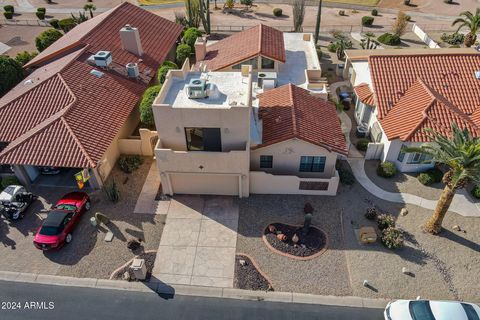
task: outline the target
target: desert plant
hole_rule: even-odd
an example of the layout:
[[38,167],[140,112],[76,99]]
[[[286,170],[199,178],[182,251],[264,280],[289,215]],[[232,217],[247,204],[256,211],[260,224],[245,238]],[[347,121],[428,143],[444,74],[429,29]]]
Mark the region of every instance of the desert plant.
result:
[[57,19],[51,19],[48,21],[51,26],[56,29],[60,29],[59,22],[59,20]]
[[424,185],[430,185],[434,183],[434,179],[432,175],[428,174],[427,172],[423,172],[418,175],[417,178],[420,183]]
[[185,13],[181,12],[174,12],[175,19],[175,23],[182,25],[183,27],[187,27],[188,26],[188,22]]
[[351,170],[346,168],[343,168],[343,167],[339,169],[338,170],[340,181],[340,182],[347,185],[351,185],[354,184],[355,180],[354,176]]
[[35,40],[36,47],[39,52],[41,52],[44,50],[56,41],[63,36],[62,33],[55,29],[49,29],[45,31],[44,31],[37,36]]
[[77,25],[82,23],[88,20],[88,18],[85,13],[86,12],[79,12],[79,15],[77,16],[72,13],[71,14],[72,19],[73,19],[76,24]]
[[411,1],[412,0],[404,0],[404,5],[405,5],[409,6]]
[[88,4],[85,4],[83,8],[85,10],[83,11],[88,11],[90,15],[91,19],[92,18],[94,17],[93,12],[94,11],[96,10],[96,6],[95,5],[91,3],[86,3]]
[[379,229],[382,230],[386,229],[390,227],[395,227],[395,221],[393,216],[389,214],[380,214],[378,215],[377,216],[377,224]]
[[364,215],[366,219],[371,220],[376,220],[378,215],[378,212],[376,208],[374,207],[370,207],[368,208],[367,208],[365,213]]
[[233,0],[226,0],[225,3],[225,7],[229,8],[227,9],[232,9],[234,7],[235,3],[235,1]]
[[23,78],[23,70],[21,65],[15,60],[9,57],[4,55],[0,55],[0,97],[2,96],[19,83]]
[[306,204],[305,202],[304,209],[304,213],[306,214],[310,213],[311,215],[314,211],[314,209],[312,205],[308,202]]
[[397,46],[401,44],[401,40],[399,36],[389,33],[384,33],[377,38],[379,42],[380,42],[387,45],[393,46]]
[[241,4],[246,6],[248,10],[249,9],[251,8],[253,4],[253,0],[240,0],[240,2]]
[[386,161],[379,163],[379,164],[377,168],[377,174],[382,177],[387,178],[393,177],[397,172],[397,170],[395,164],[392,162]]
[[12,5],[5,5],[3,8],[5,12],[11,12],[12,14],[16,11],[14,11],[14,6]]
[[72,29],[76,26],[76,21],[72,18],[66,18],[58,21],[58,25],[61,30],[66,33]]
[[190,27],[185,31],[183,36],[182,38],[182,42],[188,45],[194,50],[194,45],[196,41],[196,40],[201,34],[201,33],[198,29],[194,27]]
[[363,16],[361,20],[361,22],[362,26],[369,27],[373,25],[374,19],[373,17],[369,16]]
[[340,15],[338,16],[345,16],[345,11],[343,10],[339,10],[338,14]]
[[280,8],[274,8],[273,11],[273,15],[276,17],[281,17],[283,14],[283,10]]
[[304,223],[301,231],[304,236],[308,234],[311,224],[312,217],[312,213],[306,213],[304,217]]
[[108,200],[115,203],[116,202],[118,202],[120,198],[120,192],[116,183],[115,180],[111,180],[113,181],[108,185],[105,185],[103,188],[104,193]]
[[190,46],[186,44],[179,44],[176,50],[176,59],[177,65],[182,66],[186,59],[190,57],[192,50]]
[[[206,33],[209,34],[210,32],[210,17],[209,4],[208,0],[185,0],[186,16],[186,21],[188,26],[198,28],[201,22]],[[232,4],[232,9],[233,7],[234,0],[229,0]]]
[[122,155],[119,159],[119,165],[121,170],[126,173],[131,173],[139,168],[140,166],[143,162],[143,160],[140,156],[136,155]]
[[392,27],[392,31],[393,35],[400,37],[405,34],[407,26],[408,26],[408,17],[403,11],[399,11],[396,20],[393,22]]
[[464,38],[465,36],[463,34],[456,32],[451,34],[443,33],[440,39],[444,42],[451,45],[458,45],[463,43],[464,42]]
[[401,247],[404,245],[404,241],[403,232],[393,227],[390,227],[383,230],[382,233],[381,241],[387,248],[392,249],[396,249]]
[[468,184],[472,182],[476,184],[480,183],[480,138],[472,136],[467,129],[462,130],[453,122],[451,135],[447,136],[431,129],[424,129],[431,143],[426,144],[418,148],[407,148],[407,152],[419,152],[430,156],[433,162],[445,165],[448,169],[442,179],[445,185],[432,216],[427,221],[424,226],[424,230],[430,233],[436,234],[440,232],[442,228],[442,223],[457,190],[463,188]]
[[178,66],[174,63],[170,61],[165,61],[162,65],[158,70],[157,74],[157,78],[160,84],[163,84],[165,80],[167,74],[169,70],[179,69],[178,68]]
[[359,139],[358,139],[356,144],[356,148],[361,151],[366,151],[368,147],[369,142],[370,143],[369,139],[365,138],[361,138]]
[[378,16],[378,10],[376,9],[372,9],[371,14],[373,16]]
[[154,101],[160,91],[161,87],[162,86],[158,85],[154,86],[148,88],[143,94],[139,107],[140,111],[140,121],[145,125],[152,127],[155,125],[152,107]]
[[305,14],[305,4],[306,0],[293,0],[293,16],[294,32],[302,32],[303,30],[303,25]]
[[376,49],[377,47],[377,42],[369,37],[368,35],[366,38],[362,38],[360,44],[362,48],[362,49],[371,50]]
[[37,11],[36,14],[37,18],[40,20],[44,20],[45,18],[45,12],[41,11]]
[[472,188],[471,193],[471,195],[476,198],[479,199],[480,199],[480,185],[476,185]]
[[457,33],[461,28],[466,28],[470,31],[467,34],[464,39],[464,45],[467,47],[471,47],[475,42],[477,38],[477,32],[480,27],[480,8],[477,8],[475,14],[474,14],[469,11],[465,11],[459,14],[461,16],[453,21],[452,26],[458,25]]
[[323,0],[319,0],[317,9],[317,13],[315,29],[314,38],[314,43],[317,44],[319,40],[319,36],[321,21],[322,8]]
[[32,52],[24,51],[19,53],[18,53],[15,58],[16,61],[22,66],[29,62],[29,61],[35,57],[38,53],[34,51]]
[[6,12],[3,12],[4,17],[7,19],[12,19],[13,17],[13,12],[9,11],[4,11]]

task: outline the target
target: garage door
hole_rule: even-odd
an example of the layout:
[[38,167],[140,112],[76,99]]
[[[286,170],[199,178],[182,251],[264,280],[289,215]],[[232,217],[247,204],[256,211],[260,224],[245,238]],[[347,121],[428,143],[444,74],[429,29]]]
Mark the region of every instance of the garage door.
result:
[[238,176],[234,175],[208,174],[181,174],[177,173],[175,174],[170,174],[170,182],[171,182],[174,194],[204,194],[227,195],[238,195],[239,193]]

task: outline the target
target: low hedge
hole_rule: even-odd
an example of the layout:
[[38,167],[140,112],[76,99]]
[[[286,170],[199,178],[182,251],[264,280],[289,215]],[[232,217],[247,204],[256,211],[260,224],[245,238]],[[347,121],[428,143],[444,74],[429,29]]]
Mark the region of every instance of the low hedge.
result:
[[388,33],[384,33],[377,38],[378,41],[384,44],[392,46],[400,45],[401,44],[401,40],[399,36],[394,34]]
[[41,11],[37,11],[36,14],[37,18],[40,20],[44,20],[45,18],[45,12]]
[[368,147],[368,143],[371,142],[366,138],[360,138],[357,142],[356,144],[356,148],[361,151],[366,151]]
[[377,9],[373,9],[371,12],[371,15],[374,16],[378,16],[378,10]]
[[387,178],[393,177],[397,173],[397,169],[394,163],[392,162],[386,161],[381,163],[380,163],[377,168],[377,174],[382,177]]
[[59,22],[59,20],[57,19],[51,19],[50,21],[49,19],[49,23],[53,28],[57,29],[60,29]]
[[279,17],[283,15],[283,10],[280,8],[274,8],[273,10],[273,14],[275,17]]
[[361,22],[362,26],[364,26],[369,27],[373,25],[374,19],[373,17],[369,16],[363,16]]

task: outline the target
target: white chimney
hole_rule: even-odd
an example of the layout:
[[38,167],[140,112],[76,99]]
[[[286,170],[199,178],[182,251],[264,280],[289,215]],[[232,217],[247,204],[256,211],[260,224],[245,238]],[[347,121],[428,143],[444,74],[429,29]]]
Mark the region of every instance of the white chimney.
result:
[[120,30],[120,35],[122,46],[122,48],[138,56],[142,56],[143,55],[143,51],[142,47],[139,33],[138,29],[131,26],[127,24],[127,25]]
[[194,45],[195,51],[195,57],[197,62],[199,62],[205,59],[206,53],[207,39],[202,37],[198,37]]

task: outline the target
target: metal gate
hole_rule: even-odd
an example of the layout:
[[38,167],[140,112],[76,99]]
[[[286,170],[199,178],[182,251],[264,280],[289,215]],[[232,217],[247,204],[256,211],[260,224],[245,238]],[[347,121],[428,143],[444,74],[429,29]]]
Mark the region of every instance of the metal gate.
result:
[[384,146],[383,143],[369,143],[367,149],[365,156],[365,160],[376,160],[380,159],[383,149]]

